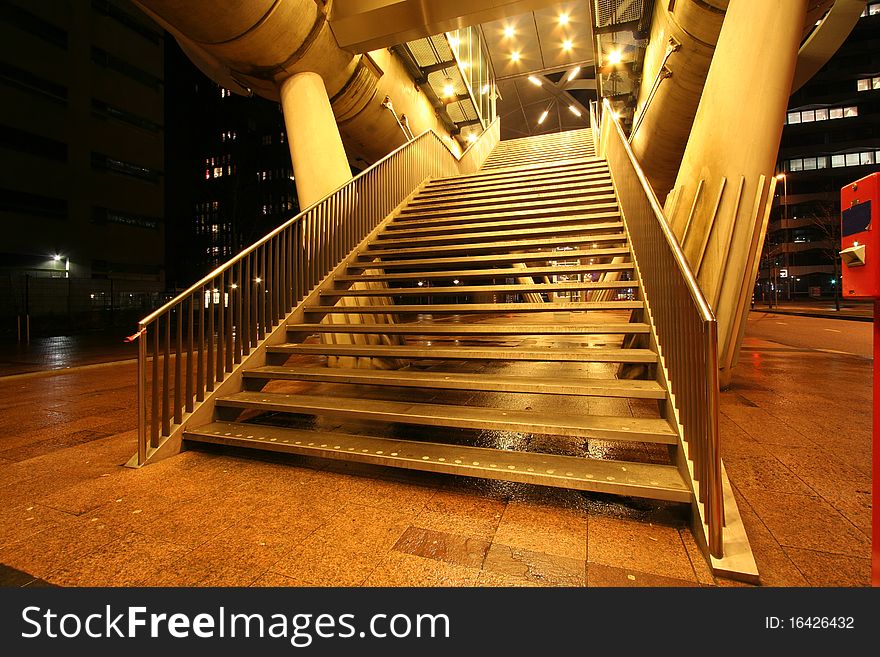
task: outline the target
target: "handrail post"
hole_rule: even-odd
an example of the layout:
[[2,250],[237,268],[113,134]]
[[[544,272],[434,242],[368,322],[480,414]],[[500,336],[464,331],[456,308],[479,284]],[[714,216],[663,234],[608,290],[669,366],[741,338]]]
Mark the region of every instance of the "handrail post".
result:
[[147,448],[146,405],[146,359],[147,355],[146,334],[146,325],[139,322],[138,331],[138,359],[137,382],[138,434],[138,466],[143,465],[146,461]]
[[711,554],[718,558],[723,557],[723,538],[724,510],[719,442],[718,416],[719,412],[719,381],[717,348],[717,322],[706,322],[706,352],[707,356],[706,369],[707,401],[707,452],[706,456],[708,473],[707,508],[706,513],[709,531],[709,549]]

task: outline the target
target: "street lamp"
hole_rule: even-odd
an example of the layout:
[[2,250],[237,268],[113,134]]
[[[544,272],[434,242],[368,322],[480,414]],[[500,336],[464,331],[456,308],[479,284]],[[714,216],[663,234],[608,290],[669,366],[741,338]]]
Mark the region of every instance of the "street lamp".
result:
[[[775,176],[776,180],[783,182],[783,196],[782,200],[783,210],[783,219],[784,221],[788,219],[788,213],[787,209],[788,205],[787,192],[787,176],[785,173],[781,173]],[[791,300],[791,282],[787,281],[788,298]],[[788,266],[786,252],[783,248],[783,260],[785,265]],[[783,224],[782,228],[786,236],[787,236],[788,225]],[[777,289],[775,292],[777,304],[778,307],[778,285],[774,285]]]

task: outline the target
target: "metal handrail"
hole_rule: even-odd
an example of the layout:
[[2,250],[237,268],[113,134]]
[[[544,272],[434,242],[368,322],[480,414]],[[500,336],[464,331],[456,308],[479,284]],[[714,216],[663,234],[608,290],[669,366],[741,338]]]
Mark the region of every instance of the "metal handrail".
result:
[[230,259],[168,302],[139,321],[136,336],[138,340],[138,466],[146,462],[149,448],[157,449],[210,394],[272,333],[277,325],[397,207],[429,178],[452,176],[477,170],[500,138],[500,125],[498,119],[458,157],[441,137],[429,129],[398,148]]
[[[600,130],[601,154],[606,158],[618,197],[623,221],[629,236],[637,271],[641,281],[646,310],[654,327],[662,364],[668,378],[672,403],[682,441],[687,447],[687,457],[692,463],[697,496],[707,525],[709,550],[716,557],[723,556],[724,511],[718,424],[719,383],[718,370],[717,322],[710,306],[703,294],[655,195],[606,99],[603,103],[602,121]],[[596,113],[591,111],[591,121],[597,121]]]

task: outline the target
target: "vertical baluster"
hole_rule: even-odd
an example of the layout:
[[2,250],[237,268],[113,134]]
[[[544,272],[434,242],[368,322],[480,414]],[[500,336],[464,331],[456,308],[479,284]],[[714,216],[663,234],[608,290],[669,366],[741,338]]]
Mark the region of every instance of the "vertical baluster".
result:
[[267,323],[266,332],[269,333],[274,325],[275,317],[275,298],[277,283],[275,276],[275,263],[274,240],[270,240],[266,245],[267,255],[267,288],[268,292],[267,305]]
[[259,304],[258,308],[259,326],[259,340],[265,339],[266,333],[266,326],[267,314],[266,307],[268,283],[268,275],[266,267],[267,263],[267,247],[265,243],[260,248],[260,261],[261,281],[259,291]]
[[214,391],[215,377],[215,297],[214,290],[215,280],[213,279],[207,284],[208,306],[207,357],[206,359],[207,367],[206,388],[208,392]]
[[138,330],[138,349],[137,394],[138,440],[138,465],[144,465],[146,461],[147,449],[147,433],[146,388],[147,384],[146,377],[147,343],[147,330],[145,324],[139,323]]
[[242,266],[242,274],[240,280],[240,293],[242,296],[242,314],[241,318],[242,322],[240,330],[242,334],[243,356],[249,355],[251,348],[250,311],[250,303],[252,282],[251,279],[251,260],[249,254],[243,259]]
[[159,443],[159,357],[159,326],[160,318],[156,318],[151,325],[152,335],[152,371],[151,394],[150,435],[150,443],[153,448],[158,447]]
[[304,223],[301,218],[295,226],[295,234],[294,251],[296,255],[295,270],[296,299],[297,303],[303,299],[306,293],[305,282],[305,264],[307,260],[304,241],[305,237],[304,228]]
[[[176,425],[182,423],[182,399],[184,391],[184,385],[182,380],[183,350],[182,331],[183,333],[183,305],[181,301],[173,312],[176,319],[176,324],[174,354],[175,367],[174,388],[173,420]],[[169,318],[171,317],[171,313],[169,313]]]
[[187,303],[188,312],[187,317],[187,335],[186,348],[187,352],[186,367],[186,379],[185,408],[186,412],[193,412],[194,384],[194,371],[193,354],[194,346],[194,306],[196,294],[188,296]]
[[171,317],[170,310],[165,316],[164,324],[163,355],[162,405],[162,437],[170,435],[170,424],[171,420],[170,403],[170,367],[171,333],[170,329]]
[[225,360],[224,364],[226,373],[231,372],[234,366],[234,344],[233,340],[235,332],[233,298],[235,291],[233,287],[235,279],[235,268],[233,264],[228,268],[225,282],[226,284],[222,290],[226,315],[225,327]]
[[230,293],[234,299],[235,323],[234,346],[234,361],[236,364],[241,363],[244,349],[243,342],[245,335],[243,329],[243,311],[242,306],[244,287],[244,276],[243,261],[239,260],[235,267],[235,283],[230,289]]
[[224,355],[225,347],[225,302],[226,280],[225,272],[221,272],[216,289],[216,297],[218,305],[217,314],[217,350],[216,373],[216,381],[219,382],[223,381],[225,372],[225,359]]
[[274,287],[275,289],[275,312],[273,318],[273,325],[278,322],[282,314],[281,309],[282,305],[283,287],[283,278],[281,274],[282,269],[281,260],[281,243],[280,234],[273,239],[274,244],[275,264],[275,279],[276,283]]
[[196,401],[202,402],[205,397],[204,391],[205,387],[205,307],[206,303],[205,296],[205,285],[198,290],[199,321],[197,356]]

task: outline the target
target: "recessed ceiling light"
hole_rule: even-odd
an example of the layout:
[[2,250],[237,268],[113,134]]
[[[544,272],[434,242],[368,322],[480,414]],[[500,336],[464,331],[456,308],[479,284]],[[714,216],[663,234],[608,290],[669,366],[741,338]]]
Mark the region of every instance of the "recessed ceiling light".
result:
[[509,25],[504,28],[503,33],[506,38],[510,38],[514,37],[516,32],[514,27]]
[[468,134],[467,138],[466,139],[469,143],[473,143],[477,141],[477,137],[476,133],[471,132],[473,133]]
[[564,51],[571,51],[573,48],[573,42],[571,39],[567,39],[562,42],[562,47]]
[[513,51],[510,55],[511,61],[514,62],[518,62],[520,61],[521,55],[519,51]]
[[542,86],[542,84],[541,80],[540,80],[534,76],[529,76],[527,80],[536,86]]
[[447,78],[444,83],[443,91],[444,97],[450,97],[454,95],[455,91],[454,84],[451,78]]
[[569,109],[575,116],[579,117],[583,116],[580,110],[576,107],[573,105],[569,105]]
[[621,63],[622,59],[622,54],[620,50],[616,49],[607,54],[606,60],[608,64],[612,65],[616,65]]
[[538,124],[542,124],[547,118],[549,114],[549,110],[545,110],[540,116],[538,120]]
[[569,74],[567,80],[567,81],[571,82],[580,72],[581,68],[580,66],[576,66]]
[[561,15],[560,13],[558,20],[560,25],[567,25],[569,22],[569,18],[570,18],[568,13],[562,13]]

